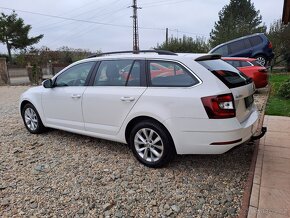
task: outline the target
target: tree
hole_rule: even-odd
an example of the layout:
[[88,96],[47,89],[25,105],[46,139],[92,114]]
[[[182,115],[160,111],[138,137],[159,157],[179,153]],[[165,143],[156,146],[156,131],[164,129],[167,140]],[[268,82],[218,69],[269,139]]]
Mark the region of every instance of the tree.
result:
[[262,17],[259,10],[256,10],[253,3],[251,3],[251,0],[230,0],[229,4],[223,7],[223,8],[219,13],[219,20],[215,23],[213,28],[210,34],[210,43],[213,48],[217,45],[236,38],[247,35],[260,32],[266,32],[266,26],[262,25]]
[[209,51],[209,47],[208,44],[204,38],[198,37],[194,40],[192,37],[188,37],[184,35],[182,39],[180,38],[170,37],[168,41],[168,43],[164,42],[160,45],[157,45],[156,49],[160,49],[167,50],[174,52],[180,52],[199,53],[204,53]]
[[35,37],[28,37],[29,31],[31,30],[31,26],[29,25],[25,25],[23,20],[24,19],[16,17],[18,16],[14,11],[12,14],[8,15],[1,13],[0,18],[0,42],[1,42],[6,45],[8,53],[9,58],[11,61],[11,49],[24,49],[28,46],[32,45],[39,42],[40,39],[43,38],[43,35],[39,35]]
[[288,71],[290,71],[290,24],[286,25],[284,25],[280,19],[273,22],[270,26],[269,31],[267,35],[269,39],[272,43],[274,52],[275,52],[274,65],[276,65],[282,62],[286,61]]

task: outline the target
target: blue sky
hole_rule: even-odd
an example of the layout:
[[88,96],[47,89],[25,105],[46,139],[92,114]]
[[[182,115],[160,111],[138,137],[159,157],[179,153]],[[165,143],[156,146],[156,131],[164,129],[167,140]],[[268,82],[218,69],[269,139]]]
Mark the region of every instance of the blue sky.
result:
[[[45,45],[52,49],[56,49],[62,46],[66,46],[76,48],[88,49],[92,51],[100,50],[104,51],[125,50],[132,50],[132,17],[132,9],[127,7],[132,5],[132,0],[85,0],[81,1],[71,0],[24,0],[1,0],[0,7],[12,8],[15,9],[19,16],[23,18],[26,24],[32,25],[31,35],[44,34],[44,37],[36,47]],[[218,13],[224,5],[228,4],[230,0],[161,0],[157,1],[151,0],[138,0],[138,6],[143,7],[138,12],[139,19],[140,49],[149,49],[164,41],[165,37],[165,27],[170,28],[169,35],[181,37],[183,34],[193,37],[200,36],[209,39],[209,34],[214,25],[214,22],[218,20]],[[259,10],[264,22],[268,27],[274,20],[282,18],[283,0],[252,0],[257,10]],[[63,17],[110,24],[113,26],[93,23],[87,23],[60,19],[26,13],[17,10],[27,11],[59,16]],[[0,53],[6,53],[5,47],[0,44]],[[0,8],[0,12],[9,13],[12,11]]]

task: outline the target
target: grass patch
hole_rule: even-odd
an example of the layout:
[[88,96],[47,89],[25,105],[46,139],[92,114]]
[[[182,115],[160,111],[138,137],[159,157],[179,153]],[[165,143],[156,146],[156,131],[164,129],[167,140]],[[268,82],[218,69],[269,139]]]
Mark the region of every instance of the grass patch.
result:
[[277,91],[282,83],[286,81],[286,80],[290,78],[290,74],[273,74],[269,76],[269,81],[271,85],[271,91],[269,99],[267,105],[266,110],[266,114],[269,115],[285,116],[289,116],[290,118],[290,99],[286,99],[281,97],[277,95]]

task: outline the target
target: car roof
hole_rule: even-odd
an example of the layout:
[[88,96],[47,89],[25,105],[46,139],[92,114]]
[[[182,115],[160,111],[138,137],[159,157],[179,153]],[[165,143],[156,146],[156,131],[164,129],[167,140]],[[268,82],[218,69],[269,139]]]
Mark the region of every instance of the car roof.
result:
[[222,60],[229,60],[244,61],[254,61],[257,59],[253,58],[241,57],[222,57]]
[[131,54],[133,53],[113,54],[103,56],[91,57],[79,61],[75,63],[79,63],[84,62],[95,60],[94,61],[106,60],[119,59],[157,59],[176,60],[181,60],[184,58],[189,58],[197,61],[201,60],[220,59],[221,57],[222,56],[216,54],[198,53],[175,53],[175,55],[166,55],[160,54],[162,55],[152,52],[153,53],[149,53],[145,52],[147,53]]
[[265,34],[263,33],[256,33],[254,34],[253,34],[237,38],[223,43],[218,45],[209,51],[209,53],[212,53],[212,51],[217,49],[227,44],[238,41],[244,39],[255,36],[260,36]]

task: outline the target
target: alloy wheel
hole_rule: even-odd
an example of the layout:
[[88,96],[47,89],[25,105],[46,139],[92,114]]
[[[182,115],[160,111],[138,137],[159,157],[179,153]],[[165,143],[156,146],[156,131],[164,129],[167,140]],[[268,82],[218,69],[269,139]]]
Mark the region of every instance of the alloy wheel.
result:
[[27,108],[24,113],[25,122],[27,126],[31,131],[35,131],[37,129],[38,125],[38,120],[36,112],[31,108]]
[[264,57],[260,56],[258,57],[256,58],[258,59],[256,59],[258,63],[259,63],[263,66],[265,66],[266,62],[266,59]]
[[138,155],[144,160],[148,162],[155,162],[159,160],[162,156],[164,151],[164,147],[162,139],[157,132],[152,129],[148,128],[142,128],[135,134],[134,141],[134,145]]

